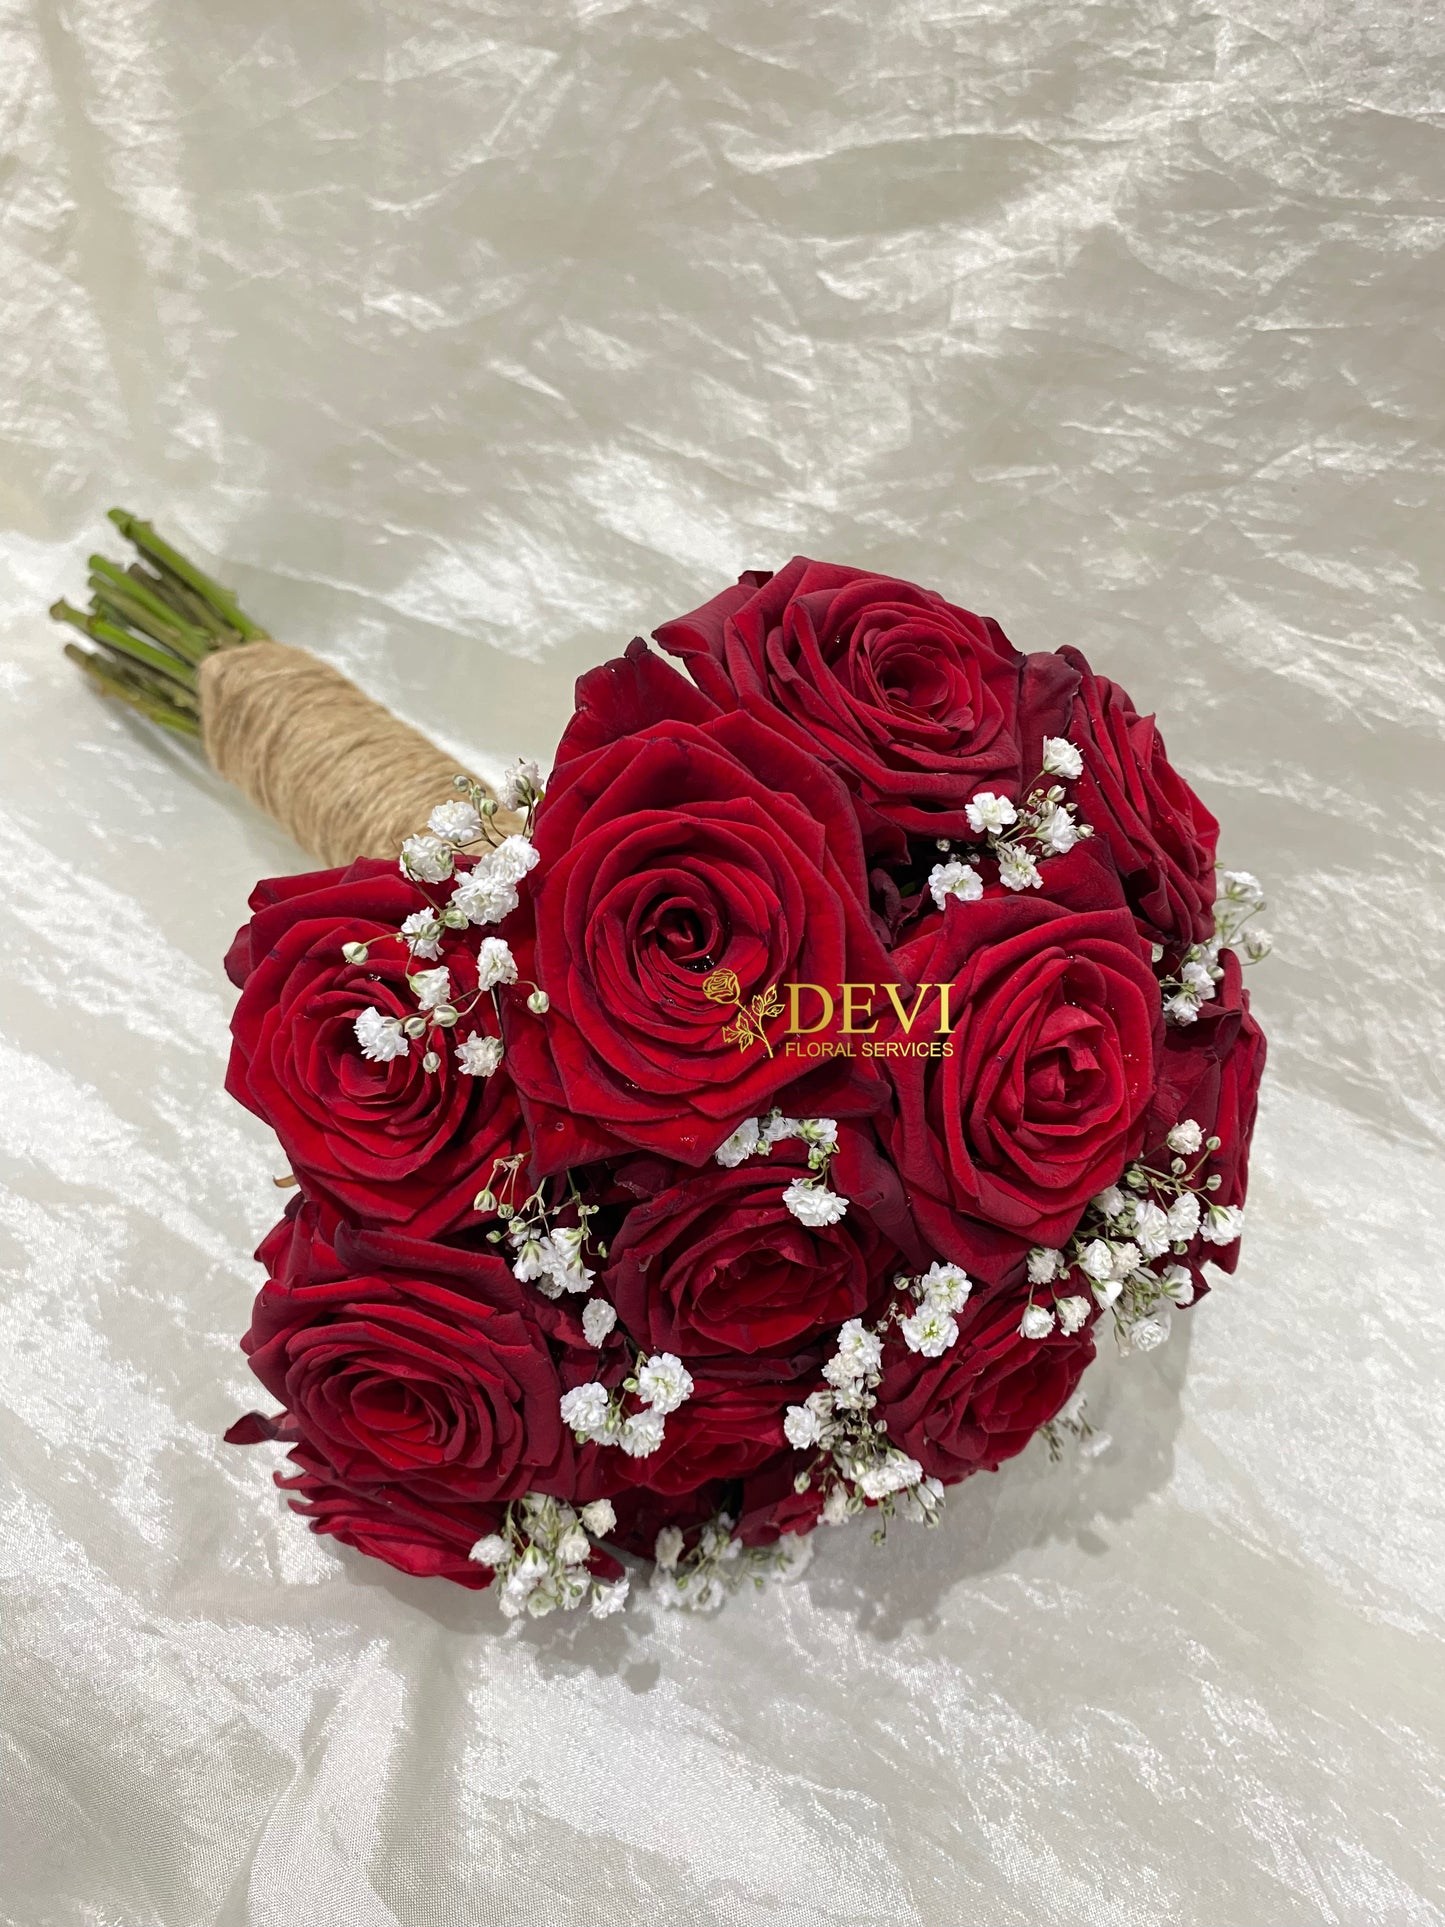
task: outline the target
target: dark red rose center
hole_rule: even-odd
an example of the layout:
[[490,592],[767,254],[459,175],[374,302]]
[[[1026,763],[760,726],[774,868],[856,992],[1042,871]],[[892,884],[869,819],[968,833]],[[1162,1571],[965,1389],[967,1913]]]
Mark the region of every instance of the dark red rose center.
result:
[[701,904],[676,895],[668,895],[657,900],[639,920],[639,933],[643,940],[652,942],[675,965],[695,971],[710,971],[725,941],[715,907],[706,903]]

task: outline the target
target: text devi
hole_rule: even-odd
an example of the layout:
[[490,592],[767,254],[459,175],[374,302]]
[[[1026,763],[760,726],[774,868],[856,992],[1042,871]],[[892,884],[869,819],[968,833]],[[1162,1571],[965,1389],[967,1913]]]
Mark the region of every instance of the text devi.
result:
[[837,1027],[843,1034],[866,1036],[876,1032],[881,1021],[893,1014],[905,1035],[911,1035],[915,1026],[943,1037],[952,1029],[949,1011],[950,984],[922,982],[909,1000],[893,983],[842,982],[835,992],[822,985],[806,982],[790,982],[785,986],[788,996],[786,1034],[811,1035],[833,1026],[836,1015],[840,1020]]

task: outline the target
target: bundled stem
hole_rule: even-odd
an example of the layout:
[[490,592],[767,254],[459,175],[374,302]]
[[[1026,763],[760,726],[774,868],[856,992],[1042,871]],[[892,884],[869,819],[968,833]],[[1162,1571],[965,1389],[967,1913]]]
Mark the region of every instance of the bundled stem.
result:
[[117,507],[108,516],[137,552],[138,560],[125,568],[98,554],[89,558],[90,609],[81,610],[62,598],[51,607],[51,616],[80,630],[97,647],[90,650],[69,642],[64,652],[82,668],[98,692],[122,700],[154,722],[186,736],[201,735],[197,667],[216,651],[271,638],[244,613],[233,593],[209,577],[136,516]]

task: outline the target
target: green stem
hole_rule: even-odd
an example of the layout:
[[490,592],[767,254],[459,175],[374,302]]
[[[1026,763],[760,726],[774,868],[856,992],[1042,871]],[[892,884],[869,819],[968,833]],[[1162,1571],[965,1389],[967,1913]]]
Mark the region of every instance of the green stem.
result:
[[123,509],[116,508],[109,511],[109,518],[126,538],[158,568],[192,590],[205,605],[246,641],[270,639],[266,631],[251,621],[241,609],[234,593],[213,580],[156,534],[151,526]]
[[110,518],[137,550],[140,559],[126,568],[98,554],[89,557],[90,610],[84,612],[62,599],[53,604],[51,616],[80,630],[100,647],[94,652],[68,644],[65,651],[101,693],[119,699],[167,729],[194,737],[200,733],[199,667],[211,653],[270,637],[244,614],[231,591],[215,582],[135,516],[117,508]]
[[103,694],[123,701],[153,721],[178,733],[194,737],[200,735],[199,719],[170,704],[167,699],[151,693],[138,677],[133,679],[119,666],[98,655],[82,650],[78,645],[67,643],[63,652],[81,668]]
[[56,619],[68,622],[105,646],[157,673],[170,678],[191,694],[197,690],[197,678],[193,668],[170,653],[142,640],[100,615],[87,616],[62,599],[52,606],[50,613]]
[[210,653],[211,645],[207,635],[193,626],[149,586],[102,556],[93,555],[88,563],[92,572],[89,581],[98,601],[109,603],[130,623],[194,664]]

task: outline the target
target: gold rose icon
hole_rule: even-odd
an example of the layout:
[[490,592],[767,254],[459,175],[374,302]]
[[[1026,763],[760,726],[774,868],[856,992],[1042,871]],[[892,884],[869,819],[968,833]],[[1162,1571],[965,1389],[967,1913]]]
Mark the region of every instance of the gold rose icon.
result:
[[769,1058],[774,1054],[763,1027],[766,1020],[782,1013],[775,986],[770,986],[764,991],[753,995],[745,1007],[742,998],[742,988],[736,973],[724,967],[710,973],[703,986],[704,995],[710,1000],[721,1005],[732,1004],[739,1014],[722,1032],[723,1042],[735,1042],[744,1053],[756,1042],[761,1042]]

